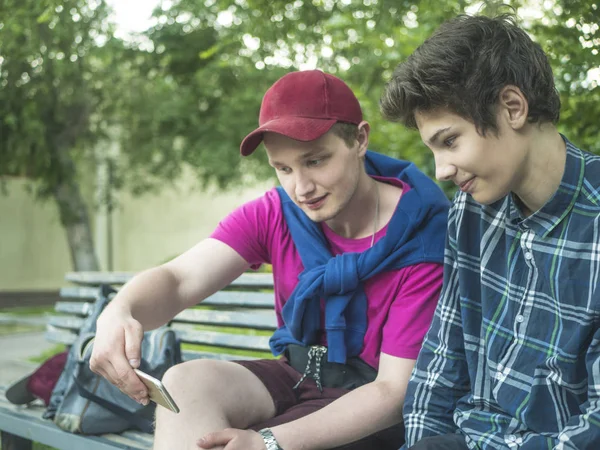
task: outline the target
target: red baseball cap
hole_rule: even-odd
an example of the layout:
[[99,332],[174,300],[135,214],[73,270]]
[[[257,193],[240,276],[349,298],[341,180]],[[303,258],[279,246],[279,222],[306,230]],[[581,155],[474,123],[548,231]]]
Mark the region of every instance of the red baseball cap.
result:
[[358,100],[352,91],[343,81],[336,77],[318,70],[308,70],[288,73],[273,84],[265,94],[262,101],[259,117],[259,127],[246,136],[242,142],[240,148],[241,154],[245,156],[250,155],[262,141],[265,132],[274,132],[299,141],[312,141],[323,135],[338,121],[352,123],[357,125],[363,120],[362,112]]

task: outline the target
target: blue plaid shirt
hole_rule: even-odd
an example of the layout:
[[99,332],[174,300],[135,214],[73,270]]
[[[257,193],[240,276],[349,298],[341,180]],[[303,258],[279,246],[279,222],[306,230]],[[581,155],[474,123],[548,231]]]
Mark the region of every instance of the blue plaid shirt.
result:
[[566,167],[559,189],[543,208],[524,219],[510,195],[488,206],[479,205],[468,194],[458,193],[450,210],[445,258],[444,285],[432,325],[426,337],[408,388],[404,409],[408,446],[427,436],[459,432],[465,434],[469,449],[600,449],[600,302],[600,157],[583,152],[567,141]]

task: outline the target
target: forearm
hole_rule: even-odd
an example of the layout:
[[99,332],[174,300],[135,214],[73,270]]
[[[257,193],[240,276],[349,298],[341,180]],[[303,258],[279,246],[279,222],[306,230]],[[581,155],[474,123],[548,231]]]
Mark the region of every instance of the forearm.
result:
[[125,314],[131,314],[146,330],[155,328],[166,323],[181,311],[200,302],[210,295],[226,286],[250,266],[239,254],[222,242],[209,238],[200,242],[191,249],[166,264],[147,270],[138,274],[122,288],[107,309],[119,309]]
[[404,397],[404,388],[393,385],[391,381],[376,381],[358,388],[341,397],[322,409],[295,421],[271,428],[281,447],[287,450],[313,450],[334,448],[372,434],[400,422],[402,418],[401,414]]
[[182,309],[181,303],[177,299],[178,281],[170,271],[163,266],[159,266],[139,273],[123,286],[107,307],[107,314],[117,309],[131,316],[140,322],[145,330],[153,329],[166,323]]

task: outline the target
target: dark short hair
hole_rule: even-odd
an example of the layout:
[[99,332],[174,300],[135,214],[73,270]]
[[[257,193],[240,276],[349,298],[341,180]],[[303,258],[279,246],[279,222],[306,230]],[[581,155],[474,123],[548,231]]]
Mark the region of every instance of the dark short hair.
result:
[[344,141],[348,147],[352,147],[355,143],[358,136],[358,125],[351,123],[344,122],[338,121],[332,126],[330,130],[337,136],[344,140]]
[[540,46],[529,37],[526,32],[517,26],[513,15],[502,15],[494,17],[460,15],[444,23],[403,62],[398,65],[385,89],[380,101],[380,109],[386,119],[402,123],[410,128],[416,128],[415,113],[429,111],[440,107],[445,108],[474,123],[479,133],[483,135],[489,129],[497,133],[496,108],[499,94],[502,88],[508,85],[517,86],[527,99],[529,108],[528,122],[557,122],[559,118],[560,99],[555,87],[552,71],[547,57]]

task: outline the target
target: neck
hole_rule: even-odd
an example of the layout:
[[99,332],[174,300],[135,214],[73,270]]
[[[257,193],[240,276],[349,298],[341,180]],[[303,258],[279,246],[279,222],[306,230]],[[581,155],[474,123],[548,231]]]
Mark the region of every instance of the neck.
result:
[[523,214],[529,216],[544,206],[558,189],[563,176],[566,159],[566,146],[564,141],[552,124],[532,126],[531,145],[526,161],[522,178],[523,182],[513,191],[518,198]]
[[379,211],[378,204],[380,200],[376,181],[365,173],[364,173],[359,182],[355,193],[345,207],[343,211],[330,220],[326,221],[327,225],[337,234],[346,238],[354,239],[358,239],[370,236],[374,234],[374,223],[378,222],[376,215]]

